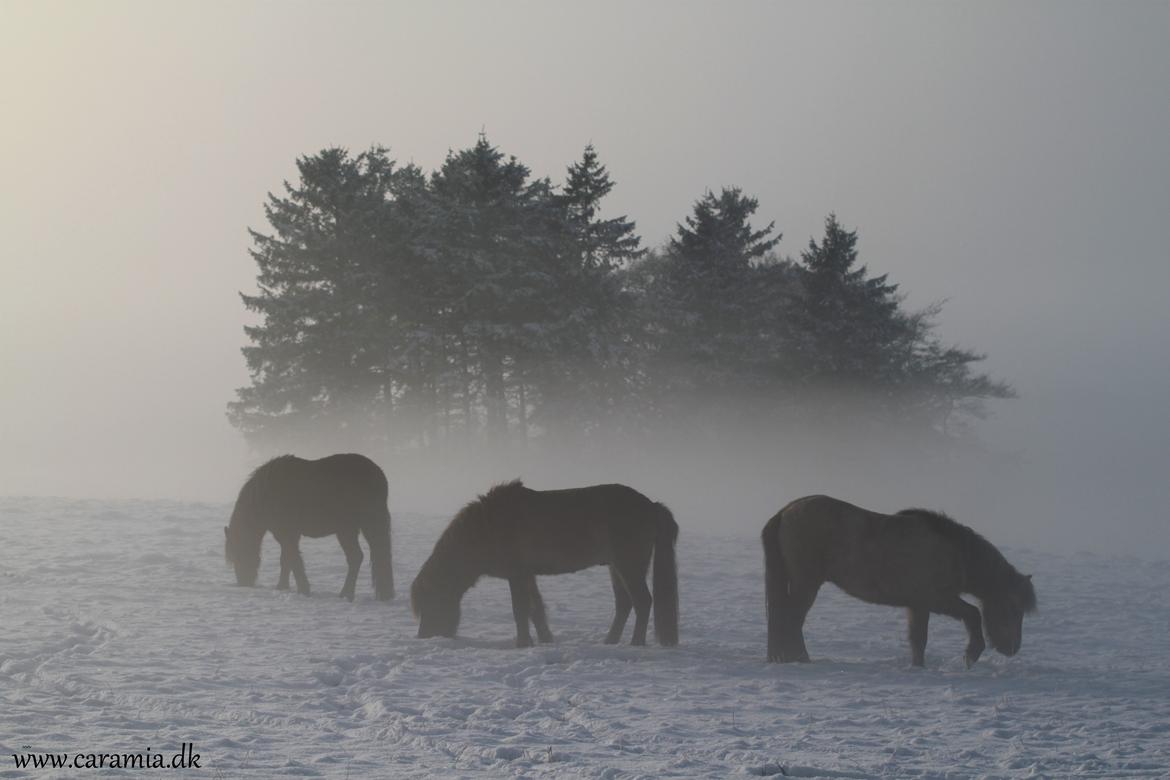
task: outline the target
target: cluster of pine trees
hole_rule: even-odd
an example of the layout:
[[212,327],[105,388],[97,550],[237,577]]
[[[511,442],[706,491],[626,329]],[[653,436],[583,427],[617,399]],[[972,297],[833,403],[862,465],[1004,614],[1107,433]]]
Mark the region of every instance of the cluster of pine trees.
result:
[[849,416],[853,422],[946,436],[965,418],[979,415],[985,399],[1011,396],[1010,387],[974,370],[982,354],[942,343],[933,332],[938,307],[907,312],[896,285],[858,264],[857,235],[829,215],[823,234],[795,259],[779,257],[774,226],[752,227],[758,201],[733,188],[703,195],[664,247],[647,251],[630,219],[601,217],[602,202],[614,185],[591,145],[558,187],[481,138],[472,148],[449,153],[441,168],[428,176],[414,165],[398,166],[380,146],[355,156],[335,147],[297,161],[300,179],[265,204],[269,232],[251,231],[259,290],[241,298],[258,319],[243,350],[252,379],[229,407],[229,419],[260,449],[282,449],[304,440],[395,450],[557,442],[576,443],[652,435],[658,430],[745,423],[758,431]]

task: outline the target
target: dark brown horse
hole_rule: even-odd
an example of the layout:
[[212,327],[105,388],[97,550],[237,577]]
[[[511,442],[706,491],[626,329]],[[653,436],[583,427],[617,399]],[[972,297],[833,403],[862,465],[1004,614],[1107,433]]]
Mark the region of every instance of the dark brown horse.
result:
[[[969,668],[984,651],[983,627],[994,649],[1011,657],[1021,647],[1023,615],[1036,609],[1036,599],[1030,575],[1020,574],[997,549],[977,533],[942,514],[922,509],[906,509],[895,515],[878,514],[826,496],[810,496],[793,501],[768,521],[761,536],[765,553],[769,661],[809,661],[802,633],[803,623],[821,585],[830,581],[852,596],[872,603],[907,607],[913,665],[923,666],[929,616],[932,612],[962,620],[970,637],[964,658]],[[979,600],[983,611],[959,597],[964,592]]]
[[[615,484],[563,490],[535,491],[516,481],[495,487],[462,509],[445,529],[411,587],[412,609],[420,621],[418,637],[455,636],[460,617],[460,598],[484,575],[508,580],[517,632],[516,646],[531,646],[530,619],[541,642],[553,641],[535,576],[574,572],[592,566],[608,564],[614,593],[615,615],[605,643],[618,643],[632,607],[636,616],[632,644],[644,646],[652,603],[655,633],[660,645],[678,644],[678,596],[674,545],[679,529],[668,509],[630,488]],[[644,581],[653,557],[653,596]]]
[[390,600],[394,595],[387,480],[380,467],[364,456],[356,454],[338,454],[310,461],[290,455],[276,457],[255,470],[241,489],[225,534],[225,556],[234,566],[238,585],[254,586],[260,563],[260,546],[265,533],[271,531],[281,546],[281,571],[278,589],[288,589],[290,573],[295,577],[299,594],[309,595],[310,589],[299,547],[300,536],[315,538],[336,534],[347,559],[348,573],[340,595],[352,601],[363,554],[357,538],[360,531],[370,548],[372,580],[377,599]]

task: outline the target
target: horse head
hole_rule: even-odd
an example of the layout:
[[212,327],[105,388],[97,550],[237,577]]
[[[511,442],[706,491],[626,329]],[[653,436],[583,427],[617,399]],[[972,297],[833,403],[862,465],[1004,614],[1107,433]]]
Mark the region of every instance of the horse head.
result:
[[1023,575],[1013,571],[1010,580],[1002,591],[994,596],[982,600],[984,630],[992,646],[1000,653],[1010,657],[1018,652],[1022,643],[1022,624],[1024,615],[1036,609],[1036,598],[1030,575]]
[[240,529],[225,525],[225,559],[234,566],[238,586],[253,586],[256,581],[260,564],[260,547],[258,542],[253,546],[246,540],[241,538]]
[[455,637],[460,618],[460,603],[462,594],[426,579],[420,574],[411,585],[411,604],[412,612],[419,621],[418,638],[445,637]]

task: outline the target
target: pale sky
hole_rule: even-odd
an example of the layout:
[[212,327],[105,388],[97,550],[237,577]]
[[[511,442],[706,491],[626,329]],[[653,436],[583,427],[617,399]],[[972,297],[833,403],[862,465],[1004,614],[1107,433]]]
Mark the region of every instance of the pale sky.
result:
[[0,0],[0,493],[102,497],[157,496],[229,501],[251,459],[223,411],[247,377],[240,351],[246,317],[236,292],[254,287],[246,227],[263,228],[263,197],[295,174],[294,159],[328,146],[388,145],[396,158],[434,169],[449,149],[471,145],[482,127],[501,149],[556,180],[592,141],[617,182],[609,212],[630,214],[648,244],[659,245],[705,189],[735,184],[760,199],[760,223],[773,219],[785,236],[779,250],[796,256],[831,211],[860,232],[862,260],[875,272],[889,272],[917,306],[945,298],[941,335],[990,354],[986,369],[1016,385],[1021,399],[998,404],[980,433],[990,446],[1023,454],[1035,490],[1025,511],[1041,511],[1050,499],[1102,522],[1082,534],[1085,547],[1170,550],[1170,312],[1170,2],[375,3],[56,2]]

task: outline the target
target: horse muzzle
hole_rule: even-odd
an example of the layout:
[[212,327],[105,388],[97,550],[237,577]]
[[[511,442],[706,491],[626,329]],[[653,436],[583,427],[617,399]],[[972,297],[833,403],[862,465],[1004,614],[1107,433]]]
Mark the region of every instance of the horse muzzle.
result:
[[1022,644],[1022,638],[1016,638],[1007,640],[1001,644],[993,643],[996,651],[1005,656],[1012,657],[1018,653]]
[[424,628],[421,624],[415,638],[422,639],[426,639],[438,637],[447,638],[455,638],[455,632],[453,631],[448,632],[432,628]]

